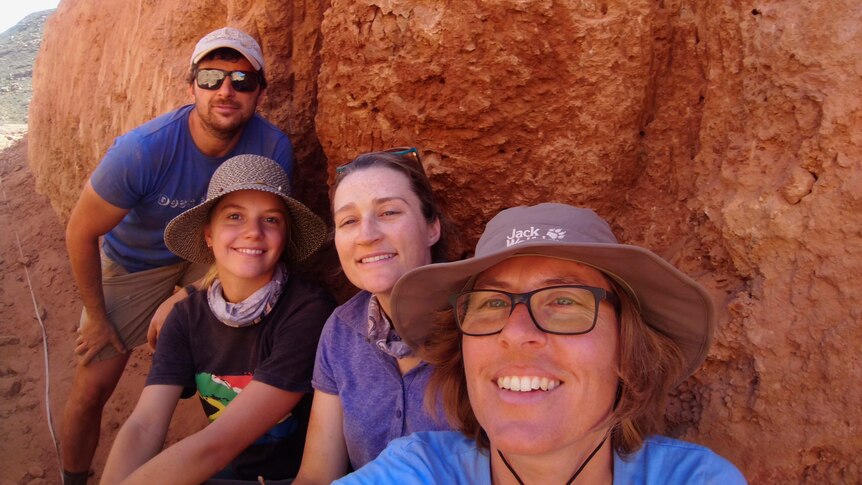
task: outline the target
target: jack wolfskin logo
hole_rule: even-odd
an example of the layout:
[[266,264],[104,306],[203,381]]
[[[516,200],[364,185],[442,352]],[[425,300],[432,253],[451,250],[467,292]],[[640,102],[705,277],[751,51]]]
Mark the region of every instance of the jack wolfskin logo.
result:
[[567,232],[559,228],[553,228],[548,230],[546,234],[546,238],[553,240],[563,239],[566,233]]
[[507,247],[527,241],[539,238],[539,230],[532,226],[528,229],[521,230],[513,229],[512,234],[506,238],[506,243]]
[[546,231],[545,235],[540,235],[539,229],[533,226],[529,228],[520,230],[518,229],[513,229],[512,233],[506,237],[506,246],[509,247],[521,243],[537,239],[548,240],[562,240],[567,232],[560,228],[553,228]]

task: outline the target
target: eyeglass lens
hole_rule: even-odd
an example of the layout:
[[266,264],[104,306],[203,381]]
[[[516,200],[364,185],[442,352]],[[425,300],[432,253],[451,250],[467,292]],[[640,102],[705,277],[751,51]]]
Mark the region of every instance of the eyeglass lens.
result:
[[217,69],[199,69],[196,75],[196,81],[198,86],[203,89],[210,90],[216,90],[221,87],[225,78],[230,75],[231,84],[234,90],[241,92],[252,92],[257,89],[259,79],[257,73],[246,71],[228,71]]
[[589,332],[595,324],[600,294],[594,293],[591,287],[571,286],[558,286],[545,288],[522,294],[514,294],[490,290],[473,290],[459,294],[455,301],[456,318],[463,333],[473,335],[488,335],[501,332],[517,303],[525,303],[534,321],[541,330],[552,333],[573,334]]

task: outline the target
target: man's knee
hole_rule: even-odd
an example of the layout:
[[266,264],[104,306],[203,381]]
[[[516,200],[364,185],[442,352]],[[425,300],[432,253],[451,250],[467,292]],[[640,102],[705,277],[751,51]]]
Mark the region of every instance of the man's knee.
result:
[[102,409],[114,390],[121,376],[127,360],[127,356],[121,355],[104,361],[95,361],[85,366],[79,364],[77,368],[69,404],[81,407]]
[[112,393],[113,389],[103,386],[98,386],[90,384],[85,385],[73,385],[73,391],[68,401],[68,405],[76,408],[93,409],[102,409]]

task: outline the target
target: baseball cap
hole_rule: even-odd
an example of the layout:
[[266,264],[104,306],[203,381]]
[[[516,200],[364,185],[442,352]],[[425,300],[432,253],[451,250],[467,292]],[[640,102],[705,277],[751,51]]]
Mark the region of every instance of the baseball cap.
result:
[[190,61],[191,65],[197,64],[206,55],[214,50],[221,48],[231,48],[241,53],[252,65],[256,71],[262,70],[264,66],[264,61],[261,48],[257,41],[249,35],[242,31],[231,27],[224,27],[209,33],[200,39],[196,45]]

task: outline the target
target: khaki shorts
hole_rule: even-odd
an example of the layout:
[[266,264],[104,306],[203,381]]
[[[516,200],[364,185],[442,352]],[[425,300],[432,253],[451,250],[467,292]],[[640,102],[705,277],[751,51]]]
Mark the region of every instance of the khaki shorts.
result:
[[[103,292],[108,317],[129,351],[145,342],[150,321],[155,311],[162,302],[173,294],[176,286],[182,287],[195,281],[205,274],[210,266],[185,262],[169,266],[134,273],[130,273],[117,263],[103,254],[101,258]],[[98,353],[95,360],[105,360],[119,355],[114,346],[109,344]],[[81,323],[83,323],[86,310],[81,314]]]

